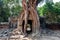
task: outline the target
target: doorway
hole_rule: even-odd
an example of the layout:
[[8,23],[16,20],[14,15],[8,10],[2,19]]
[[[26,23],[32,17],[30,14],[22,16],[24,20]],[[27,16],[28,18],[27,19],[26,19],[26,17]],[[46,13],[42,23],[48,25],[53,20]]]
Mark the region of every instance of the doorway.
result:
[[[28,20],[28,22],[26,28],[26,32],[27,34],[31,34],[32,32],[32,20]],[[25,21],[23,19],[22,28],[23,34],[24,32],[24,27]],[[27,29],[28,29],[28,30],[27,31]]]

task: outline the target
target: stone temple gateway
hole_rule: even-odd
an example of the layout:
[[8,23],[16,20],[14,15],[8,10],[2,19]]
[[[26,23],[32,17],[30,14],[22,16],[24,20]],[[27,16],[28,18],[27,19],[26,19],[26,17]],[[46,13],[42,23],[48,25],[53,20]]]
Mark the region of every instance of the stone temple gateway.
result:
[[22,5],[23,9],[20,15],[19,16],[17,22],[18,20],[18,26],[17,27],[22,33],[27,34],[31,34],[29,33],[34,34],[35,34],[39,32],[40,25],[39,21],[39,17],[37,13],[36,6],[36,4],[37,0],[28,0],[26,3],[26,0],[22,0]]
[[[40,24],[39,17],[37,12],[36,7],[38,3],[38,0],[22,0],[22,8],[23,8],[19,16],[13,18],[12,17],[10,22],[15,25],[16,25],[17,22],[17,28],[12,31],[11,34],[16,35],[22,35],[26,36],[30,38],[31,37],[39,36],[40,38]],[[14,38],[15,38],[15,37],[14,36]]]

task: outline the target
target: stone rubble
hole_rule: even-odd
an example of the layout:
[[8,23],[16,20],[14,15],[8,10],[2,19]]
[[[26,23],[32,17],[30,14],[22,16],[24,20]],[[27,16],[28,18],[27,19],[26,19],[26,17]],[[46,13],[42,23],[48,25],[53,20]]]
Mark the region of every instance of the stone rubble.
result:
[[8,34],[13,31],[11,30],[13,29],[4,29],[0,30],[0,40],[2,36],[2,38],[6,37],[9,37],[9,35],[10,35],[10,39],[11,38],[17,38],[21,40],[60,40],[60,31],[58,30],[52,31],[54,30],[45,29],[41,29],[40,34],[36,34],[35,36],[31,37],[25,37],[25,35],[19,35],[21,34],[17,35],[15,35]]

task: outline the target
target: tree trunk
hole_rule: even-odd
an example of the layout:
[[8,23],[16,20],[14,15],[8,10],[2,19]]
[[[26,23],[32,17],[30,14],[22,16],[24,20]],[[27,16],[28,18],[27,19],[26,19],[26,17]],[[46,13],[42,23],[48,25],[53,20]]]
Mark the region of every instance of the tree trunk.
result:
[[[34,23],[33,24],[34,27],[32,28],[34,28],[33,31],[34,32],[38,32],[36,31],[39,30],[40,25],[39,21],[39,17],[36,10],[36,4],[37,0],[28,0],[26,3],[26,0],[22,0],[22,4],[25,16],[24,21],[25,21],[24,28],[24,33],[26,33],[26,27],[28,22],[28,18],[29,14],[32,14],[33,16],[32,15]],[[35,16],[36,16],[36,17],[35,18]],[[37,29],[37,30],[36,30],[36,29]]]

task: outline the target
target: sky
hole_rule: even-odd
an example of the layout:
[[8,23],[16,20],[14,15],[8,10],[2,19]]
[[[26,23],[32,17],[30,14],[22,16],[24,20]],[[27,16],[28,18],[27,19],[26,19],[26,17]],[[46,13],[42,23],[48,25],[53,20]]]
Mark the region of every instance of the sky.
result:
[[[39,7],[43,6],[45,4],[45,0],[44,1],[43,3],[39,3],[38,6]],[[53,0],[54,3],[59,2],[60,0]],[[21,0],[19,1],[20,5],[22,5],[21,2]]]
[[[38,4],[38,7],[42,7],[45,3],[45,0],[44,1],[44,2],[40,4]],[[53,0],[54,3],[59,2],[60,0]]]
[[60,0],[53,0],[54,3],[59,2]]

